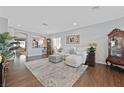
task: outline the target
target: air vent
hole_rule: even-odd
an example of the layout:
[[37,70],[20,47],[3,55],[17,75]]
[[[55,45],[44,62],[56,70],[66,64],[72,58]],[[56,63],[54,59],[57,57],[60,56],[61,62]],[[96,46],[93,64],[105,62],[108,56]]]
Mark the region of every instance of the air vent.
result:
[[101,7],[99,6],[93,6],[92,8],[93,10],[98,9]]

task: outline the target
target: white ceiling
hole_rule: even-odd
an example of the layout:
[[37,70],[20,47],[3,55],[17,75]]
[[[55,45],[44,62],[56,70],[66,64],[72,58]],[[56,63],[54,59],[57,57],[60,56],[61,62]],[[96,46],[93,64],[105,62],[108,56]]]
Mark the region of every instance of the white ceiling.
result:
[[26,39],[27,38],[26,34],[19,32],[15,32],[14,35],[16,38],[21,39]]
[[110,6],[106,7],[101,6],[98,8],[99,7],[94,8],[93,6],[26,6],[0,6],[0,17],[3,17],[8,18],[9,22],[9,26],[29,31],[41,33],[54,33],[58,32],[67,31],[73,29],[90,25],[107,21],[119,18],[124,16],[124,7],[118,6],[120,7],[115,6],[109,7]]

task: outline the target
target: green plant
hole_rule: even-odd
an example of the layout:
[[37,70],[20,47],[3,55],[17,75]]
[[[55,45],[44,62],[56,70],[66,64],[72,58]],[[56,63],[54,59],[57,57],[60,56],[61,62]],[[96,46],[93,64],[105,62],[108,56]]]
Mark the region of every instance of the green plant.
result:
[[91,52],[95,52],[96,50],[97,44],[95,43],[90,43],[89,46],[88,50],[86,51]]
[[14,52],[15,49],[19,48],[19,42],[11,42],[12,38],[13,39],[15,38],[11,36],[9,32],[3,32],[5,33],[0,33],[0,63],[2,63],[7,59],[11,58],[15,53]]
[[89,44],[90,48],[96,48],[97,46],[97,44],[95,43],[91,43]]

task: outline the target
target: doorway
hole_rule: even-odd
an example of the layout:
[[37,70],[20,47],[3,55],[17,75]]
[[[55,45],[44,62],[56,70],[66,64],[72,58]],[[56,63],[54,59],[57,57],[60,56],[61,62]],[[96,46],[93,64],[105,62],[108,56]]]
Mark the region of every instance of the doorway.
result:
[[15,37],[15,41],[19,42],[19,47],[16,51],[16,56],[21,56],[22,55],[27,56],[27,34],[20,32],[16,32],[15,35],[16,39]]

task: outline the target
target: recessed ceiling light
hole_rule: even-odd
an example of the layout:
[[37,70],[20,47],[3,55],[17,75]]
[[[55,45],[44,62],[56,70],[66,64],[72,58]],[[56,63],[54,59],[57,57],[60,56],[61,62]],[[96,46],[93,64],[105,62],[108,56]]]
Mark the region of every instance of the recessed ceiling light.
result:
[[17,27],[22,27],[22,25],[18,24]]
[[75,22],[73,22],[73,26],[76,26],[78,24]]
[[48,26],[48,24],[44,23],[41,24],[44,26]]

